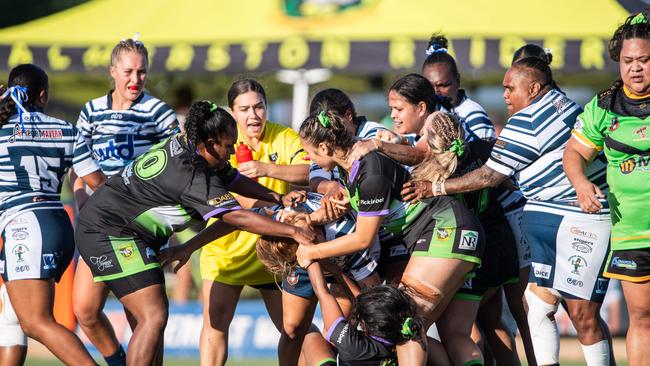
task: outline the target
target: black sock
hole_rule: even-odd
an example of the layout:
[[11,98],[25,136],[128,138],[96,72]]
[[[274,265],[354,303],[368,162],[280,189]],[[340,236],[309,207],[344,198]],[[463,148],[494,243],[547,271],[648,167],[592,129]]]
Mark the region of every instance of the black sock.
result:
[[126,366],[126,355],[121,345],[120,345],[117,351],[113,354],[107,357],[104,357],[105,361],[107,362],[108,366]]

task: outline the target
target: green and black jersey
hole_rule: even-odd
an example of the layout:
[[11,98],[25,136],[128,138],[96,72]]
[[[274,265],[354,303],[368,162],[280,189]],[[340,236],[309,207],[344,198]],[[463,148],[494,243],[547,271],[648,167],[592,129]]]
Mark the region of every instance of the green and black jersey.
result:
[[401,192],[403,184],[407,182],[411,177],[408,171],[401,165],[382,153],[374,151],[368,154],[361,159],[354,161],[350,174],[343,172],[340,179],[348,192],[352,208],[358,212],[358,216],[384,216],[382,226],[392,233],[401,233],[410,226],[423,210],[426,205],[421,202],[414,204],[402,201]]
[[177,134],[154,146],[147,152],[128,165],[118,174],[110,178],[107,183],[91,196],[81,212],[78,221],[85,228],[116,237],[138,237],[156,249],[166,243],[172,232],[182,230],[198,221],[219,216],[226,212],[239,209],[239,204],[226,188],[235,182],[239,176],[238,171],[229,165],[218,171],[208,165],[185,141],[185,135]]
[[583,144],[597,150],[603,150],[607,159],[607,181],[609,185],[608,199],[610,207],[612,223],[612,231],[611,246],[612,250],[621,250],[645,248],[650,247],[650,221],[647,211],[647,203],[650,199],[650,132],[650,98],[639,99],[626,95],[623,86],[615,86],[595,97],[585,108],[583,113],[579,116],[573,131],[573,136]]

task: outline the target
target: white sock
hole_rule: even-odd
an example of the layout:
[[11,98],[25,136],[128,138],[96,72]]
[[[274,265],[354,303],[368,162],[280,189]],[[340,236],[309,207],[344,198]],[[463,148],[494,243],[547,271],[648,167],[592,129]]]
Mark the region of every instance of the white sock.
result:
[[608,366],[610,363],[610,348],[607,340],[603,340],[591,345],[581,345],[585,358],[586,364],[589,366]]
[[527,316],[536,360],[539,365],[552,365],[559,364],[559,355],[560,341],[559,334],[555,320],[549,318],[548,314],[555,314],[559,304],[549,304],[545,302],[527,288],[524,294],[528,305],[528,312]]

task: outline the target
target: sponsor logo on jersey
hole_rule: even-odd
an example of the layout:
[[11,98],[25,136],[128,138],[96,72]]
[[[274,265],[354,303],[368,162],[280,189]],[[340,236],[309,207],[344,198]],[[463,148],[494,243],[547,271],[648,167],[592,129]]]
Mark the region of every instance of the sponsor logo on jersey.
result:
[[346,324],[337,338],[336,342],[340,345],[342,341],[349,330],[350,324],[348,324],[350,323]]
[[29,234],[26,227],[22,227],[20,228],[13,228],[11,229],[12,233],[12,237],[14,240],[21,241],[25,240],[29,238]]
[[561,115],[564,111],[564,108],[567,103],[566,99],[563,96],[562,98],[552,101],[552,104],[555,106],[557,115]]
[[55,269],[57,268],[56,260],[56,256],[53,254],[44,254],[42,255],[43,263],[43,268],[44,270]]
[[633,260],[628,260],[622,259],[617,256],[613,257],[611,262],[612,266],[620,268],[622,268],[630,270],[636,270],[637,268],[637,263]]
[[568,259],[569,263],[573,266],[573,271],[572,269],[571,273],[580,275],[580,269],[587,267],[587,262],[584,258],[584,257],[577,255],[573,255]]
[[269,154],[269,160],[274,163],[277,161],[278,157],[278,153],[274,152],[274,153]]
[[619,167],[622,174],[629,174],[635,170],[646,171],[650,170],[650,156],[639,156],[637,160],[630,158],[620,163]]
[[466,279],[462,287],[464,289],[470,289],[474,288],[472,286],[473,278],[470,278]]
[[113,139],[107,141],[106,147],[102,148],[100,147],[93,149],[93,154],[96,160],[101,161],[105,161],[110,159],[123,160],[132,160],[134,157],[134,137],[131,135],[126,135],[126,142],[121,143]]
[[132,244],[128,244],[118,247],[118,250],[121,255],[125,258],[131,258],[135,253],[135,251]]
[[634,130],[634,134],[638,135],[638,138],[633,139],[633,141],[644,141],[648,140],[647,133],[647,126],[643,126]]
[[436,238],[439,240],[447,240],[450,238],[453,231],[453,228],[436,228]]
[[385,201],[385,197],[381,197],[377,198],[373,198],[368,200],[359,199],[361,200],[359,201],[361,205],[371,205],[380,204],[384,202]]
[[[594,233],[587,231],[581,229],[577,227],[570,227],[570,232],[575,235],[581,236],[587,238],[595,240],[598,240],[598,235]],[[574,238],[574,240],[578,240],[576,239]]]
[[108,268],[112,268],[113,266],[112,260],[108,259],[109,258],[105,255],[98,256],[100,257],[91,256],[89,259],[91,263],[92,264],[96,266],[97,270],[101,272]]
[[299,275],[294,271],[291,271],[287,276],[287,282],[290,286],[294,286],[298,283],[299,279]]
[[610,130],[608,131],[613,131],[617,130],[619,126],[619,122],[618,117],[613,117],[611,121],[610,125],[608,129]]
[[568,284],[577,287],[583,287],[584,284],[583,281],[577,279],[571,278],[567,278],[566,280]]
[[175,137],[170,140],[170,142],[169,147],[172,158],[173,157],[183,152],[183,148],[179,140],[180,137]]
[[17,262],[24,262],[24,257],[23,259],[24,254],[28,252],[29,250],[26,246],[22,244],[18,244],[13,247],[12,252],[16,257],[17,258]]
[[494,144],[495,146],[500,148],[504,148],[506,147],[508,143],[506,141],[499,139],[497,139]]
[[532,262],[534,276],[538,278],[546,279],[550,279],[551,274],[552,270],[552,266],[540,263]]
[[221,207],[227,204],[228,204],[232,203],[235,199],[234,198],[229,192],[225,194],[215,198],[209,199],[207,202],[208,205],[214,207]]
[[592,248],[594,244],[593,242],[576,237],[573,238],[573,242],[571,245],[573,249],[579,252],[584,253],[591,253],[593,249]]
[[63,137],[63,131],[60,129],[43,129],[27,128],[23,131],[19,124],[14,128],[14,132],[9,142],[15,142],[15,138],[30,139],[55,140],[61,140]]
[[148,247],[147,246],[145,250],[147,258],[156,258],[156,253],[152,248]]
[[477,248],[479,238],[479,234],[477,231],[467,230],[461,230],[461,238],[459,246],[459,249],[473,251],[475,251]]
[[573,128],[577,131],[581,133],[582,132],[583,124],[580,118],[577,118]]

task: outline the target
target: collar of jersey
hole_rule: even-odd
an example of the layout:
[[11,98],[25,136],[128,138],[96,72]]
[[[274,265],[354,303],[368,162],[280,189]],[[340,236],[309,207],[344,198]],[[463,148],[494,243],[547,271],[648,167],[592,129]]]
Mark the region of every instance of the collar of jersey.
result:
[[631,93],[628,88],[624,85],[623,88],[623,90],[626,96],[631,99],[636,100],[646,99],[650,97],[650,93],[645,94],[641,96],[638,96]]
[[[115,90],[113,89],[109,91],[107,97],[107,108],[110,110],[112,110],[112,92]],[[144,90],[138,97],[134,100],[129,108],[130,109],[141,101],[145,94]]]

